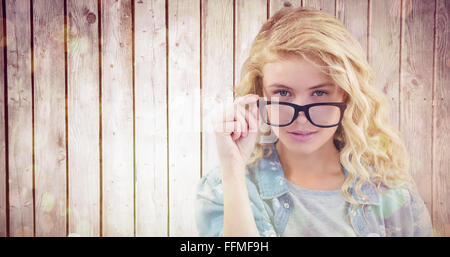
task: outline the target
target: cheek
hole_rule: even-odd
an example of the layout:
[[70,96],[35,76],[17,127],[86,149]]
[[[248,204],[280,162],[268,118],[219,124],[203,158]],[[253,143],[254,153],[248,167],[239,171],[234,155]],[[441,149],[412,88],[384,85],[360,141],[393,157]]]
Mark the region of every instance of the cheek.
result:
[[330,128],[321,128],[320,127],[318,136],[325,138],[330,138],[332,139],[337,129],[337,127],[334,127]]

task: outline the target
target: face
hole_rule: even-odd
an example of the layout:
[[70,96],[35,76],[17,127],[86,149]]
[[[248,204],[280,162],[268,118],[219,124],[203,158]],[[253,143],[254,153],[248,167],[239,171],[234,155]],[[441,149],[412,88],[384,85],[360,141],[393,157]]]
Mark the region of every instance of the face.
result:
[[[312,64],[299,57],[294,56],[283,60],[265,64],[263,68],[263,96],[268,100],[293,103],[299,105],[305,105],[313,103],[328,102],[344,102],[344,91],[334,83],[332,79]],[[308,120],[304,112],[299,112],[297,117],[289,126],[280,127],[272,126],[272,131],[286,148],[293,152],[300,154],[309,154],[316,151],[322,147],[334,147],[333,141],[333,137],[338,127],[321,128],[314,125]],[[305,141],[304,137],[293,135],[291,131],[312,131],[316,132],[310,138]],[[330,119],[339,119],[340,111],[331,113]],[[310,114],[314,111],[310,109]]]

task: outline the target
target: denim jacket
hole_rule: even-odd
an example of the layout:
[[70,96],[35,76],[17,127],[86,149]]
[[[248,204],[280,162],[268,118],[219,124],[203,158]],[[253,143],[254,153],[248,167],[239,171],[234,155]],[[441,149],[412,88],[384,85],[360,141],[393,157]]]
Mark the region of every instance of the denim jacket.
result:
[[[377,191],[375,184],[366,182],[361,188],[361,192],[369,198],[365,200],[354,192],[353,187],[350,187],[350,193],[360,205],[353,215],[352,210],[353,205],[349,202],[348,207],[351,218],[351,222],[357,236],[433,236],[432,224],[429,213],[423,201],[417,192],[404,188],[393,188],[381,187],[382,191]],[[260,236],[280,236],[285,229],[291,212],[292,202],[276,149],[273,144],[273,152],[268,158],[262,158],[256,163],[247,167],[246,182],[251,207]],[[224,211],[223,195],[220,166],[216,166],[201,178],[197,186],[195,216],[199,236],[222,236]],[[349,172],[342,166],[346,177]]]

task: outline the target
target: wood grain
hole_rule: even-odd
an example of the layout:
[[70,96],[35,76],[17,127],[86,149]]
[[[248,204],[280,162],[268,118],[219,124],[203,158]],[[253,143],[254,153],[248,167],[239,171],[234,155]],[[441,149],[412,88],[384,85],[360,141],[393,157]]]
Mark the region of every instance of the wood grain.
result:
[[303,6],[320,10],[328,13],[333,15],[334,16],[335,14],[336,6],[336,0],[303,0],[304,5]]
[[102,176],[103,192],[102,221],[103,236],[134,236],[134,181],[133,152],[133,95],[132,72],[132,33],[131,0],[123,1],[106,0],[101,2],[101,51],[102,65],[101,69],[102,75],[101,104],[102,126]]
[[267,0],[270,2],[269,7],[269,17],[273,16],[276,12],[284,7],[284,3],[286,2],[290,3],[292,8],[296,8],[301,6],[301,0],[292,0],[288,1],[284,0]]
[[403,1],[402,12],[403,29],[402,33],[401,50],[401,89],[399,97],[400,105],[400,129],[405,139],[408,151],[411,157],[411,171],[415,180],[418,185],[418,190],[431,214],[432,208],[431,168],[432,156],[432,149],[431,145],[432,133],[432,94],[433,90],[432,85],[433,63],[433,39],[434,17],[434,11],[435,7],[434,2],[426,1]]
[[3,35],[3,24],[4,20],[3,13],[3,0],[0,3],[0,19],[1,23],[0,26],[0,237],[4,237],[7,236],[7,202],[6,200],[9,195],[6,191],[10,188],[7,188],[6,155],[6,122],[5,111],[6,107],[5,96],[5,82],[4,63],[5,57],[4,55],[5,39]]
[[220,163],[217,152],[217,147],[212,122],[223,109],[227,105],[233,102],[233,0],[217,1],[202,1],[202,83],[202,170],[204,175]]
[[194,214],[195,193],[197,183],[200,177],[200,163],[201,159],[200,148],[200,50],[200,4],[199,0],[193,1],[168,1],[168,47],[168,74],[169,78],[168,87],[169,136],[168,140],[169,154],[169,236],[196,236],[196,228]]
[[8,135],[9,149],[7,158],[9,159],[9,186],[10,236],[34,236],[34,231],[33,172],[33,162],[32,157],[33,153],[32,136],[32,93],[31,70],[31,33],[30,23],[21,21],[30,21],[30,6],[28,1],[18,2],[5,0],[7,25],[6,33],[7,41],[7,81],[8,99],[6,99],[8,107]]
[[[209,123],[217,110],[234,101],[233,85],[238,86],[242,64],[248,56],[251,44],[264,21],[284,5],[282,0],[258,0],[134,1],[134,54],[132,32],[132,0],[67,1],[67,81],[65,77],[64,42],[64,0],[13,1],[3,0],[6,14],[6,40],[0,46],[0,86],[8,87],[0,93],[0,236],[7,236],[6,226],[10,228],[10,236],[62,236],[71,235],[94,236],[197,236],[194,214],[195,189],[199,179],[218,163],[215,139]],[[450,68],[448,23],[450,12],[449,1],[387,0],[367,1],[345,0],[289,0],[293,7],[306,6],[325,11],[339,18],[367,51],[367,56],[377,78],[376,85],[382,89],[390,101],[391,120],[403,133],[411,159],[411,167],[421,195],[431,213],[435,235],[450,236],[450,228],[448,136],[450,107],[449,100]],[[3,57],[4,43],[8,47]],[[10,181],[5,181],[7,169]],[[3,67],[5,57],[8,65]],[[6,217],[9,210],[9,225]]]
[[434,58],[435,56],[434,85],[434,96],[433,100],[434,104],[433,119],[433,160],[432,165],[433,183],[433,208],[432,213],[434,228],[437,236],[450,236],[450,177],[449,173],[450,167],[449,146],[450,138],[449,134],[450,128],[450,103],[448,97],[450,94],[450,54],[449,50],[450,34],[449,30],[450,16],[450,5],[449,1],[439,0],[436,3],[436,21],[435,26],[436,32]]
[[69,194],[69,235],[90,236],[100,236],[100,208],[99,125],[99,82],[98,7],[96,1],[84,0],[67,0],[68,26],[67,47],[68,87],[68,144]]
[[367,36],[368,32],[367,27],[368,19],[369,15],[368,10],[368,0],[347,0],[343,1],[336,1],[336,17],[341,20],[347,29],[359,42],[364,50],[367,58]]
[[66,236],[66,155],[65,108],[65,70],[64,47],[64,0],[52,0],[50,1],[35,1],[33,7],[33,23],[34,61],[34,138],[35,170],[35,206],[36,236]]
[[235,12],[236,10],[235,19],[235,84],[235,88],[239,85],[242,66],[249,54],[251,45],[264,22],[267,20],[267,4],[266,0],[258,0],[252,1],[236,0]]
[[400,33],[401,27],[400,14],[401,10],[400,1],[394,0],[382,0],[380,1],[371,1],[370,14],[371,19],[369,23],[370,27],[368,59],[370,64],[374,71],[376,78],[376,86],[380,88],[387,97],[390,105],[390,117],[392,125],[399,129],[399,107],[400,73],[399,69],[400,41]]
[[136,236],[168,236],[168,223],[167,152],[167,128],[166,83],[166,37],[165,4],[164,0],[156,1],[135,1],[135,126],[136,136],[135,140],[136,174]]

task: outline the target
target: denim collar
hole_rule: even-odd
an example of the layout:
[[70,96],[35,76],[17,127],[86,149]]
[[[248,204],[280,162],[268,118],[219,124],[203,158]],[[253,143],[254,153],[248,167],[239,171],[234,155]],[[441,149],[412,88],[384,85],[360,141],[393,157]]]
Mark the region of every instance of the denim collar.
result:
[[[269,157],[265,158],[264,157],[257,163],[255,175],[262,199],[271,199],[285,194],[289,191],[286,183],[286,179],[279,160],[278,153],[275,147],[275,143],[272,143],[273,151]],[[363,197],[356,194],[352,186],[350,187],[350,191],[354,199],[361,204],[373,204],[377,205],[380,204],[380,198],[377,192],[376,187],[373,183],[367,182],[361,186],[361,192],[369,198],[366,202]],[[348,177],[348,172],[345,167],[341,165],[344,171],[345,177]],[[357,181],[352,184],[357,184]]]

